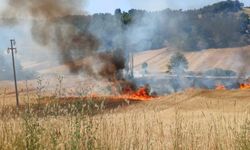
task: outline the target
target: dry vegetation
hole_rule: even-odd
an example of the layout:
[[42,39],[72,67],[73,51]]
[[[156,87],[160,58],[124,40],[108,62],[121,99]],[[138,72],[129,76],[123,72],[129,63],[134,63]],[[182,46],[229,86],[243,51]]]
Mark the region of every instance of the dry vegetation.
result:
[[[50,96],[48,105],[38,105],[43,99],[38,100],[39,96],[39,87],[34,91],[20,93],[23,106],[18,111],[14,109],[15,102],[13,93],[8,93],[8,89],[1,88],[1,104],[0,111],[1,115],[0,124],[0,149],[6,150],[11,149],[155,149],[227,149],[250,149],[250,91],[246,90],[225,91],[225,90],[210,91],[204,90],[192,90],[154,99],[152,101],[137,103],[111,109],[106,109],[101,103],[97,103],[91,100],[83,102],[79,99],[74,102],[67,105],[61,105],[58,98]],[[27,104],[28,96],[30,100]]]
[[244,11],[246,13],[249,15],[250,15],[250,8],[245,8]]
[[[232,48],[212,49],[207,49],[202,51],[196,52],[185,52],[183,53],[187,59],[189,63],[189,70],[197,72],[204,71],[215,68],[220,68],[228,70],[232,70],[238,72],[242,71],[243,70],[246,72],[250,72],[248,65],[246,65],[250,63],[248,57],[249,59],[250,53],[250,46],[247,46],[243,47]],[[175,49],[167,48],[162,48],[164,49],[155,50],[140,52],[136,53],[134,57],[135,71],[140,72],[141,72],[141,65],[145,62],[149,63],[148,64],[148,69],[149,73],[165,73],[167,69],[167,64],[168,64],[172,54],[176,52],[176,50]],[[206,60],[211,60],[209,61]]]

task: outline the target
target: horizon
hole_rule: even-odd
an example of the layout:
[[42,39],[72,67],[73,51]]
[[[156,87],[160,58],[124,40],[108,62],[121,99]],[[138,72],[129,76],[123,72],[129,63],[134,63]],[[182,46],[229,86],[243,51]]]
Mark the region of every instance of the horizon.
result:
[[[133,0],[118,0],[120,1],[114,0],[105,0],[107,1],[99,0],[90,0],[92,1],[87,1],[85,6],[84,7],[86,12],[90,14],[101,13],[109,13],[113,14],[116,9],[120,9],[123,11],[127,11],[131,9],[137,9],[149,11],[160,11],[165,9],[180,10],[178,9],[186,10],[203,8],[204,6],[211,5],[218,2],[225,1],[223,0],[195,0],[191,1],[193,2],[187,1],[189,2],[184,2],[181,0],[172,1],[168,0],[158,0],[157,4],[154,0],[147,0],[147,3],[143,2],[143,0],[131,1]],[[240,2],[244,3],[244,7],[246,7],[250,6],[250,1],[248,0],[241,0]]]
[[[167,0],[157,0],[157,3],[153,0],[147,0],[147,2],[140,0],[132,1],[134,0],[86,0],[88,1],[84,1],[81,5],[84,12],[91,15],[91,14],[100,13],[109,13],[113,14],[116,9],[120,9],[123,11],[127,11],[131,9],[137,9],[149,11],[158,11],[166,9],[178,10],[181,9],[183,10],[198,9],[208,5],[211,5],[218,2],[224,1],[226,0],[197,0],[187,1],[177,0],[173,1]],[[6,5],[7,0],[0,0],[0,11],[4,9]],[[240,2],[244,3],[244,7],[250,7],[250,1],[248,0],[240,0]]]

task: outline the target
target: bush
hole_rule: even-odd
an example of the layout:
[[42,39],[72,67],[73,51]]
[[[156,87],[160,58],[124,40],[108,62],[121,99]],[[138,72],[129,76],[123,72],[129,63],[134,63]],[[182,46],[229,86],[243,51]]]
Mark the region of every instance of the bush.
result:
[[204,75],[209,76],[236,76],[237,74],[237,73],[231,70],[224,70],[220,68],[217,68],[209,70],[205,72],[204,71]]
[[168,66],[168,72],[176,74],[178,74],[182,73],[187,72],[188,66],[188,61],[184,55],[182,53],[178,52],[176,53],[171,57],[170,62]]

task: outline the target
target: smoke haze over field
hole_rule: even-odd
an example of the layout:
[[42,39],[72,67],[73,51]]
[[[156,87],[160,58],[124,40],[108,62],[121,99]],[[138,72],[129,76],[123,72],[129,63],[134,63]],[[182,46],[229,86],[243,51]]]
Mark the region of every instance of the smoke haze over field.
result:
[[[75,60],[77,56],[77,58],[84,55],[89,52],[97,49],[98,43],[94,37],[90,33],[86,32],[81,32],[70,22],[62,20],[57,20],[58,17],[63,17],[71,15],[82,14],[81,9],[81,5],[83,2],[83,0],[76,0],[72,1],[62,0],[42,0],[44,1],[36,0],[7,0],[8,4],[4,11],[2,12],[1,16],[7,18],[22,18],[25,16],[29,17],[33,20],[32,23],[31,32],[35,41],[39,44],[43,46],[47,46],[51,49],[57,49],[60,51],[58,53],[60,56],[61,63],[68,65],[71,72],[76,73],[78,72],[81,66],[76,65]],[[9,23],[7,19],[4,24]],[[13,24],[12,20],[10,23]]]
[[[5,20],[4,24],[8,24],[12,25],[25,18],[24,22],[31,22],[30,32],[32,36],[28,41],[26,45],[30,45],[29,40],[50,51],[58,54],[60,63],[68,66],[72,74],[82,72],[84,67],[87,68],[91,67],[91,63],[85,63],[81,62],[84,57],[89,55],[94,56],[97,51],[104,51],[120,49],[124,50],[126,55],[132,51],[140,51],[151,49],[156,49],[165,47],[166,45],[175,46],[179,49],[188,50],[198,50],[210,48],[233,46],[240,46],[246,44],[247,39],[247,23],[245,23],[246,17],[237,15],[236,11],[240,11],[238,6],[236,10],[223,3],[233,3],[233,1],[225,1],[217,6],[212,6],[203,10],[195,10],[187,12],[179,10],[179,11],[166,10],[159,12],[149,12],[138,10],[130,10],[129,12],[117,11],[116,15],[106,14],[97,14],[89,16],[84,15],[83,6],[84,0],[76,0],[72,1],[62,0],[56,0],[52,1],[48,0],[41,1],[37,0],[6,0],[5,6],[0,3],[1,11],[1,18],[16,18],[16,22],[12,20]],[[149,10],[157,10],[166,8],[170,6],[176,8],[180,7],[186,9],[183,7],[191,8],[192,3],[196,6],[209,4],[216,1],[210,0],[205,4],[200,1],[193,1],[189,3],[177,1],[173,2],[160,0],[156,2],[151,0],[145,2],[141,0],[135,1],[117,1],[113,4],[109,3],[113,0],[107,0],[105,4],[111,5],[113,7],[118,4],[122,5],[124,3],[131,5],[134,8],[141,8]],[[106,58],[96,56],[96,58],[106,62]],[[95,7],[106,7],[97,2]],[[219,6],[221,12],[217,13],[215,8]],[[107,64],[113,62],[111,57]],[[17,42],[24,43],[25,39]],[[95,1],[88,1],[91,5]],[[215,30],[213,26],[219,26]],[[210,13],[215,14],[212,18]]]
[[[129,54],[151,49],[155,49],[167,47],[177,51],[187,51],[200,50],[212,48],[239,47],[250,43],[248,28],[249,30],[248,16],[242,12],[242,4],[237,1],[225,1],[203,8],[205,9],[188,11],[164,9],[166,8],[179,9],[186,9],[195,8],[215,2],[218,0],[209,0],[205,3],[196,0],[191,2],[160,0],[156,2],[152,0],[145,1],[141,0],[134,1],[130,0],[116,1],[119,5],[126,3],[126,8],[136,8],[126,12],[116,8],[115,15],[105,13],[101,13],[92,15],[85,15],[83,8],[84,0],[75,0],[71,1],[65,0],[6,0],[4,5],[0,3],[0,20],[1,30],[12,31],[22,30],[23,33],[20,33],[18,43],[22,43],[24,47],[29,45],[35,55],[38,48],[42,51],[49,50],[52,57],[51,61],[59,62],[62,65],[66,65],[72,74],[88,75],[98,80],[102,79],[116,83],[123,81],[122,70],[125,69],[132,74],[128,67],[128,58]],[[159,88],[166,86],[169,87],[171,92],[180,89],[186,88],[194,83],[185,84],[187,79],[169,78],[169,83]],[[101,6],[100,1],[94,5],[101,11],[98,7],[104,7],[111,4],[113,13],[115,8],[120,6],[112,5],[112,0],[102,1],[106,4]],[[247,59],[242,57],[235,63],[240,63]],[[207,80],[211,88],[215,83]],[[47,61],[50,57],[44,57],[42,61]],[[151,11],[137,10],[138,8],[145,9]],[[163,11],[149,12],[163,9]],[[204,62],[209,61],[204,57]],[[200,80],[197,85],[201,85]],[[157,85],[159,80],[154,83]],[[40,57],[45,54],[41,53]],[[30,57],[34,57],[31,53]],[[141,67],[141,63],[137,66]],[[162,57],[162,60],[167,58]],[[150,81],[143,81],[145,83]]]

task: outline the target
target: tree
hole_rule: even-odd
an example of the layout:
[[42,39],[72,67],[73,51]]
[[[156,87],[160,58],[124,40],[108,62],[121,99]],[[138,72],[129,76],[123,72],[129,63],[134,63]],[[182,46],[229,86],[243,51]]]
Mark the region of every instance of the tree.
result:
[[142,73],[144,77],[146,73],[147,75],[148,73],[148,69],[147,71],[148,67],[148,63],[146,62],[144,62],[141,67],[142,67],[143,72]]
[[178,52],[176,53],[171,57],[170,62],[168,66],[168,72],[175,74],[179,74],[184,73],[187,71],[188,67],[188,60],[186,58],[182,53]]
[[121,19],[123,23],[123,24],[128,25],[130,22],[131,24],[132,18],[132,17],[129,13],[125,12],[122,13],[122,18]]
[[204,75],[209,76],[237,76],[237,73],[231,70],[226,70],[219,68],[213,68],[215,69],[211,69],[204,72]]
[[[151,12],[143,10],[132,9],[127,12],[125,12],[118,8],[114,12],[114,14],[100,13],[85,17],[81,16],[74,16],[64,17],[68,23],[73,23],[81,33],[88,33],[94,36],[98,40],[99,50],[115,49],[120,48],[126,50],[132,49],[137,51],[141,51],[151,49],[158,49],[166,47],[165,41],[168,41],[168,46],[188,51],[197,51],[212,48],[239,47],[249,45],[250,43],[250,25],[249,16],[242,11],[241,12],[243,4],[236,0],[224,0],[224,1],[199,9],[183,11],[166,9],[161,11]],[[60,25],[60,19],[58,23]]]
[[121,16],[122,12],[121,13],[121,9],[116,9],[114,13],[116,17],[117,16]]

